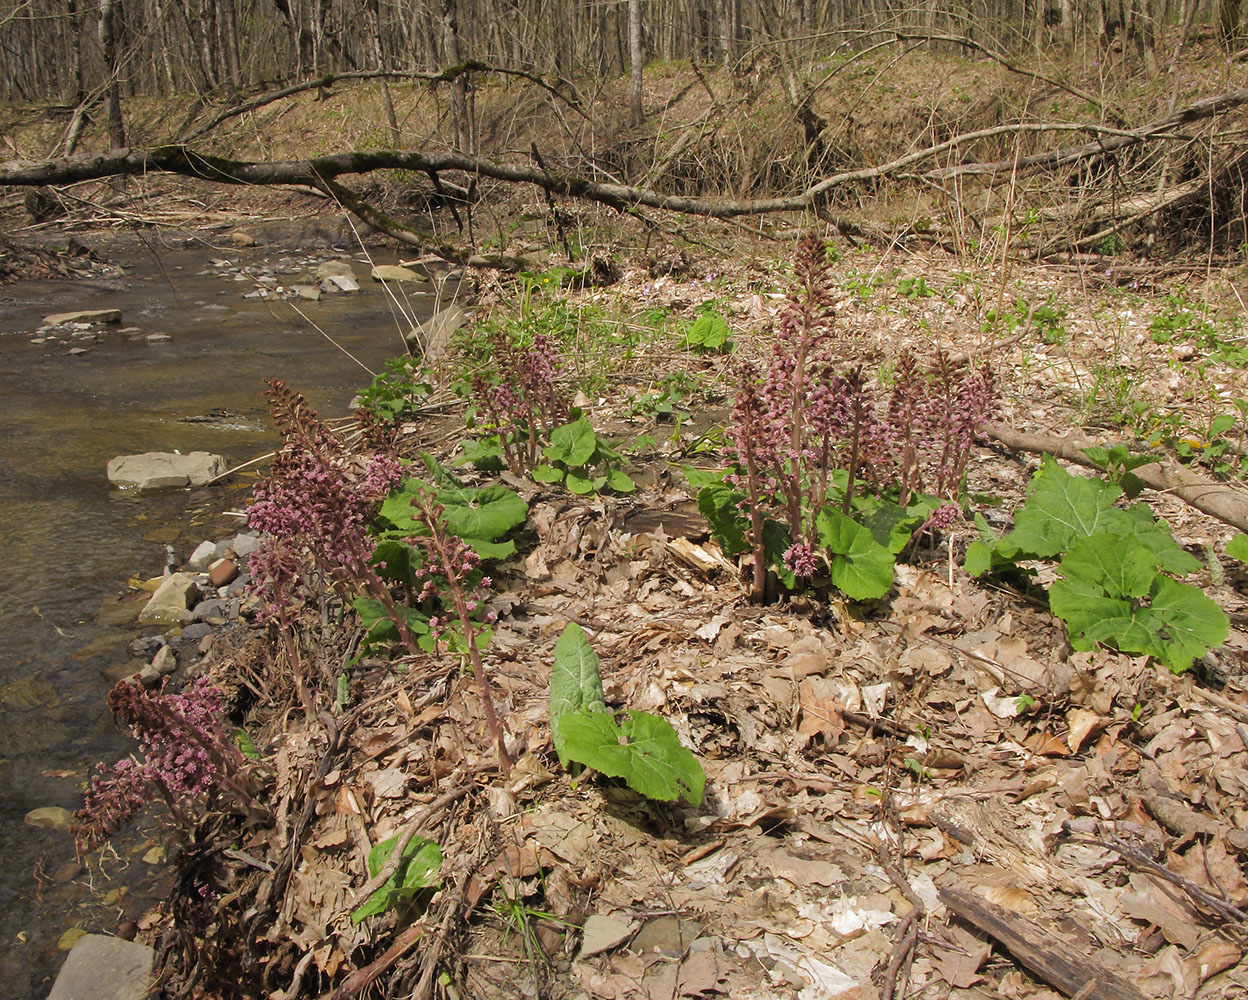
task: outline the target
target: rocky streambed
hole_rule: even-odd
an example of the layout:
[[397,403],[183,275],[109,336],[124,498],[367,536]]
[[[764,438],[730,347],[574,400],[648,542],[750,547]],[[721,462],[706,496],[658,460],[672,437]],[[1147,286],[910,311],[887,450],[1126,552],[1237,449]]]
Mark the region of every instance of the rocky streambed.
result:
[[[448,302],[457,284],[408,267],[412,277],[373,280],[372,268],[381,261],[335,244],[336,234],[309,230],[300,246],[205,236],[98,243],[109,263],[83,269],[79,278],[42,278],[0,286],[0,419],[6,432],[0,456],[0,517],[5,525],[5,570],[0,576],[0,850],[5,858],[0,888],[0,1000],[45,996],[67,949],[84,931],[112,930],[143,912],[145,888],[160,870],[160,855],[136,833],[98,873],[79,867],[66,826],[94,762],[115,760],[128,750],[103,702],[116,678],[138,674],[151,684],[165,671],[190,668],[213,632],[233,620],[243,599],[248,538],[239,519],[222,513],[243,504],[248,478],[149,493],[110,487],[105,466],[114,456],[152,451],[209,452],[236,466],[269,451],[276,442],[263,397],[264,377],[285,378],[326,415],[344,412],[354,393],[404,347],[403,335]],[[196,588],[176,623],[140,624],[139,617],[166,571],[189,574]],[[326,291],[316,271],[331,261],[340,278],[349,268],[359,291]],[[218,586],[205,579],[211,562],[231,551],[241,575]]]

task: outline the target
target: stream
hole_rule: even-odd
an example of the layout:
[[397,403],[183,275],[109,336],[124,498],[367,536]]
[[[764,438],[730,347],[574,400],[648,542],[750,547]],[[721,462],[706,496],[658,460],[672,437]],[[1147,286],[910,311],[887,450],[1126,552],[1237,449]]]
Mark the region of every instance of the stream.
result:
[[[76,865],[71,835],[62,830],[28,825],[25,815],[40,807],[79,808],[91,764],[115,760],[129,749],[104,705],[109,685],[100,671],[129,661],[128,643],[142,632],[136,624],[110,624],[108,605],[130,578],[160,575],[169,543],[183,561],[203,538],[223,538],[243,525],[224,513],[242,506],[250,480],[228,479],[217,486],[139,495],[109,488],[104,464],[115,455],[153,451],[211,450],[237,465],[271,450],[275,442],[263,396],[263,378],[277,376],[304,394],[323,417],[340,415],[371,376],[328,338],[374,372],[403,349],[401,334],[409,327],[357,251],[332,247],[326,238],[310,239],[299,249],[235,248],[223,237],[215,248],[195,239],[126,239],[103,252],[109,263],[83,279],[29,280],[0,287],[0,522],[3,526],[0,579],[0,986],[0,999],[46,996],[76,928],[112,933],[121,921],[137,919],[157,891],[162,866],[139,834],[117,839],[117,852],[89,871]],[[326,260],[351,260],[362,291],[322,296],[319,301],[247,298],[265,283],[288,286]],[[31,343],[44,315],[72,310],[120,308],[123,321],[99,338]],[[433,296],[412,296],[408,313],[422,319],[434,310]]]

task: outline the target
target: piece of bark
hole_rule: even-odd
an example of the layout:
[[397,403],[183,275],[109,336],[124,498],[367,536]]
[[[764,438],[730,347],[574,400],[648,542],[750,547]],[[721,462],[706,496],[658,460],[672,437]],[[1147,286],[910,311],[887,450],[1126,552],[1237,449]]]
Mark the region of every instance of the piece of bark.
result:
[[[1170,458],[1159,463],[1142,466],[1133,470],[1133,474],[1153,490],[1171,493],[1191,506],[1244,532],[1248,532],[1248,493],[1201,476]],[[1022,433],[1000,424],[988,423],[983,426],[984,433],[1012,449],[1052,455],[1089,468],[1100,468],[1085,455],[1084,449],[1099,444],[1092,440],[1075,436],[1060,438],[1043,435]]]
[[1085,1000],[1148,1000],[1135,986],[1088,955],[1065,943],[1052,927],[1045,927],[986,900],[969,890],[956,886],[939,888],[940,899],[957,916],[988,934],[1008,950],[1018,962],[1039,978],[1069,997],[1079,996]]

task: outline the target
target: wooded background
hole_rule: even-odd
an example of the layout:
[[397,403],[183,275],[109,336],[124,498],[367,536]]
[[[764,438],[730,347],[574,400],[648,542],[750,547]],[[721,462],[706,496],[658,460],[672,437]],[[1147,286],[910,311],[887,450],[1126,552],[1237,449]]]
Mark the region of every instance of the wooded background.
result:
[[[633,62],[688,60],[716,64],[739,76],[774,71],[790,77],[831,64],[840,54],[868,47],[895,30],[956,37],[1001,53],[1083,47],[1090,62],[1116,46],[1144,73],[1159,73],[1195,23],[1210,24],[1228,52],[1246,44],[1242,0],[925,0],[901,5],[890,0],[493,0],[4,0],[0,5],[0,98],[9,101],[60,101],[75,104],[115,79],[121,94],[230,92],[312,75],[374,69],[437,71],[469,58],[563,78],[609,78],[627,73]],[[639,30],[636,54],[630,50],[630,10]],[[936,40],[930,44],[972,52],[964,43]]]

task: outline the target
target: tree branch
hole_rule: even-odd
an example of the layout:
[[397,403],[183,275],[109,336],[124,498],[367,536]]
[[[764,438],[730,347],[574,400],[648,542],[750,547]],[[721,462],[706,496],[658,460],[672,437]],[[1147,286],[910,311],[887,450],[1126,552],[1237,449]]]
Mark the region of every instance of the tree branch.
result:
[[522,70],[498,67],[473,58],[439,71],[383,70],[367,70],[330,74],[300,82],[240,104],[224,109],[184,138],[188,142],[202,137],[224,121],[258,109],[276,101],[318,88],[328,89],[336,82],[346,80],[418,80],[432,82],[450,82],[467,73],[477,71],[518,77],[535,84],[565,103],[583,117],[587,117],[580,105],[579,95],[570,98],[559,90],[559,86],[569,87],[576,95],[575,87],[560,78],[557,85],[552,85],[538,75]]

